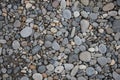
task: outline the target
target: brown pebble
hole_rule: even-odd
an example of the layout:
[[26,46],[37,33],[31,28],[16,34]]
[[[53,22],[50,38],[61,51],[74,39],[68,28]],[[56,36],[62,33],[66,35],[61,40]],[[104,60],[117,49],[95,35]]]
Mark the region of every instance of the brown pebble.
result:
[[35,70],[36,68],[36,66],[32,64],[29,66],[30,69]]
[[47,78],[47,74],[46,73],[42,73],[42,76],[45,78]]
[[115,64],[115,60],[113,59],[112,58],[110,65],[114,65]]
[[113,3],[109,3],[107,4],[103,7],[103,11],[108,11],[113,9],[114,8],[114,4]]

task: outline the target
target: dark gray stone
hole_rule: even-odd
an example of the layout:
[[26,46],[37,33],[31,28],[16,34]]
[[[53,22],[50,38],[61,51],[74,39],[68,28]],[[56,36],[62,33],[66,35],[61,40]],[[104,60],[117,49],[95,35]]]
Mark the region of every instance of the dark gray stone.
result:
[[117,0],[117,5],[120,6],[120,0]]
[[2,16],[0,16],[0,21],[4,20],[4,17]]
[[116,80],[120,80],[120,75],[118,73],[114,72],[113,73],[113,78]]
[[100,65],[103,66],[107,64],[107,58],[103,57],[99,57],[97,60]]
[[112,28],[113,28],[114,32],[120,32],[120,19],[116,19],[118,20],[114,20]]
[[70,55],[69,56],[69,61],[70,63],[77,62],[79,59],[77,54],[72,54]]

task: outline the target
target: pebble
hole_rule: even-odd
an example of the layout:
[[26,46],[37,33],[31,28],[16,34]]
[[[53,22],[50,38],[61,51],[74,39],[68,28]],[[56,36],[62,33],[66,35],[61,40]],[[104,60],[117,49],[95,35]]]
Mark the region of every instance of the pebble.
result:
[[74,39],[75,44],[77,45],[81,45],[82,43],[82,39],[79,38],[81,37],[75,36]]
[[69,71],[69,70],[73,69],[74,65],[72,64],[66,63],[64,64],[65,70]]
[[114,79],[116,80],[120,80],[120,75],[114,71],[113,74],[112,74]]
[[55,28],[51,28],[51,32],[53,33],[56,33],[57,31],[57,29]]
[[98,63],[102,66],[106,65],[107,63],[107,58],[103,57],[99,57],[97,60]]
[[14,27],[20,27],[21,23],[19,20],[16,20],[14,23]]
[[86,78],[82,77],[78,77],[78,80],[88,80]]
[[112,34],[113,33],[113,29],[109,27],[109,28],[106,29],[107,34]]
[[98,13],[91,13],[89,16],[90,18],[94,20],[97,19],[98,15]]
[[89,48],[88,51],[93,52],[95,51],[95,48]]
[[51,64],[50,64],[46,66],[47,70],[49,71],[53,71],[54,70],[54,66]]
[[76,54],[71,54],[73,55],[69,55],[69,63],[71,63],[75,62],[79,60],[78,57],[78,55]]
[[113,9],[114,8],[114,4],[112,3],[107,3],[107,4],[103,6],[103,11],[108,11]]
[[0,27],[1,31],[3,27],[3,22],[1,20],[0,22]]
[[29,37],[32,33],[33,31],[31,27],[25,27],[24,29],[20,31],[20,35],[24,38]]
[[46,70],[46,66],[42,65],[41,64],[38,68],[38,72],[40,73],[44,73]]
[[19,49],[20,48],[20,44],[19,42],[20,41],[14,40],[12,44],[13,49]]
[[87,18],[88,17],[88,13],[85,11],[81,11],[81,13],[82,17]]
[[88,52],[86,51],[79,54],[81,55],[79,57],[81,58],[79,59],[85,62],[89,62],[91,59],[91,54]]
[[4,17],[0,15],[0,21],[4,20]]
[[53,41],[54,39],[55,38],[51,35],[46,35],[45,38],[46,41]]
[[88,67],[85,65],[79,65],[79,69],[86,69]]
[[66,7],[66,1],[65,0],[61,0],[60,7],[61,9],[65,9]]
[[100,53],[106,53],[107,50],[106,45],[102,44],[100,44],[98,49]]
[[62,73],[62,72],[64,69],[64,67],[62,66],[58,66],[55,68],[55,72],[58,73]]
[[7,69],[5,68],[1,68],[1,71],[2,73],[6,73]]
[[89,26],[89,21],[84,19],[83,20],[82,19],[80,23],[81,25],[81,29],[83,33],[87,31]]
[[52,5],[55,9],[56,8],[59,6],[59,2],[60,1],[57,0],[53,1]]
[[71,37],[70,35],[71,38],[74,37],[76,28],[74,27],[73,26],[71,33]]
[[68,43],[68,38],[64,38],[62,42],[62,45],[67,45]]
[[2,44],[5,44],[6,42],[6,40],[2,39],[0,39],[0,43]]
[[52,43],[49,41],[45,41],[45,45],[44,43],[45,47],[47,47],[48,48],[52,46]]
[[24,76],[19,80],[28,80],[30,79],[26,76]]
[[117,5],[120,6],[120,0],[117,0]]
[[43,78],[42,74],[38,73],[34,73],[32,77],[34,80],[43,80]]
[[79,11],[74,11],[73,15],[74,13],[74,17],[78,17],[80,15]]
[[120,38],[120,32],[117,32],[114,37],[116,39],[114,40],[119,40]]
[[113,59],[112,58],[110,65],[114,65],[115,64],[115,60]]
[[65,11],[64,9],[62,14],[65,19],[70,19],[72,16],[71,11],[69,9],[65,9]]
[[2,53],[2,48],[0,46],[0,56]]
[[52,48],[55,50],[60,50],[60,45],[56,42],[58,41],[54,41],[52,44]]
[[99,33],[104,33],[104,29],[100,28],[99,30],[98,28]]
[[89,4],[89,0],[81,0],[81,3],[86,6]]
[[117,16],[117,11],[109,11],[108,14],[110,16]]
[[120,19],[115,19],[117,20],[114,20],[112,28],[113,28],[114,32],[120,32],[120,26],[119,28],[120,23]]
[[77,64],[72,70],[70,74],[72,75],[70,76],[75,76],[77,74],[79,67]]
[[86,69],[86,73],[89,77],[90,76],[94,75],[96,71],[95,70],[93,67],[89,67]]
[[32,7],[32,4],[28,2],[27,4],[26,2],[26,9],[28,9]]
[[33,47],[32,50],[32,54],[34,54],[38,53],[41,49],[40,45],[37,45]]

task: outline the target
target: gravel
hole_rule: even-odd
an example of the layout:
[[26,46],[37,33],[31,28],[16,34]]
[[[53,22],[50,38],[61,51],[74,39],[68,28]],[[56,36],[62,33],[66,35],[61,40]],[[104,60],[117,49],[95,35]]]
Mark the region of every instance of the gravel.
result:
[[80,23],[81,25],[81,29],[83,33],[87,31],[89,26],[89,21],[84,19],[83,20],[82,19]]
[[32,77],[34,80],[42,80],[43,78],[42,74],[38,73],[34,73]]
[[16,40],[14,41],[13,41],[12,45],[13,49],[19,49],[20,47],[20,43]]
[[106,65],[108,61],[107,62],[107,58],[103,57],[99,57],[97,60],[98,63],[102,66]]
[[81,60],[85,62],[89,62],[91,59],[91,54],[89,52],[85,51],[85,52],[80,53],[79,57],[80,59]]
[[64,11],[63,9],[63,17],[66,19],[70,19],[72,16],[71,11],[69,9],[65,9]]
[[107,4],[103,6],[103,10],[106,11],[112,10],[114,8],[114,4],[112,3],[107,3]]
[[99,47],[99,52],[102,53],[106,53],[107,50],[106,45],[102,44],[100,44]]
[[55,50],[60,50],[60,46],[55,40],[52,44],[52,48]]
[[41,49],[40,45],[37,45],[33,47],[32,50],[32,54],[34,54],[38,53]]
[[38,68],[38,72],[40,73],[44,73],[46,70],[46,66],[42,65],[41,64]]
[[86,74],[89,76],[91,76],[95,74],[95,69],[92,67],[88,67],[86,70]]

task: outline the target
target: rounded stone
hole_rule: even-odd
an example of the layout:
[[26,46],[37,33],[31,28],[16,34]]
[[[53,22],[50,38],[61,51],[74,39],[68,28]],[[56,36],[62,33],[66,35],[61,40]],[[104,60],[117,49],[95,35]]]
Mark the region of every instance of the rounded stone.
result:
[[69,9],[65,9],[64,11],[63,9],[63,17],[66,19],[70,19],[72,16],[71,11]]
[[99,57],[97,60],[98,63],[102,66],[106,65],[108,61],[107,62],[107,58],[103,57]]
[[82,39],[79,38],[81,37],[75,36],[74,39],[75,44],[77,45],[81,45],[82,43]]
[[42,74],[38,73],[34,73],[32,77],[34,80],[43,80],[43,78]]
[[51,35],[46,35],[45,38],[46,41],[53,41],[54,39],[55,38]]
[[51,28],[51,32],[53,33],[56,33],[57,31],[57,29],[55,28]]
[[79,11],[74,11],[74,17],[78,17],[80,15]]
[[49,48],[50,47],[52,46],[52,43],[49,41],[45,41],[45,47]]
[[26,76],[24,76],[19,80],[28,80],[30,79]]
[[113,29],[111,28],[107,28],[106,31],[108,34],[112,34],[113,33]]
[[79,68],[80,69],[86,69],[88,67],[84,65],[80,65]]
[[114,4],[112,3],[107,3],[107,4],[103,6],[103,11],[108,11],[113,9],[114,8]]
[[52,5],[55,9],[56,8],[59,6],[59,2],[60,1],[57,0],[53,1]]
[[16,20],[14,23],[14,27],[20,27],[21,23],[19,20]]
[[20,47],[20,43],[16,40],[14,40],[12,44],[13,49],[19,49]]
[[46,70],[46,66],[42,65],[41,64],[38,68],[38,72],[40,73],[44,73]]
[[54,66],[51,64],[50,64],[45,67],[49,70],[47,71],[53,71],[54,70]]
[[89,67],[86,69],[86,73],[89,77],[90,76],[94,75],[96,71],[95,70],[93,67]]
[[55,72],[58,73],[62,73],[62,72],[64,69],[64,67],[62,66],[58,66],[55,68]]
[[88,80],[83,77],[78,77],[78,80]]
[[89,62],[91,59],[91,54],[88,52],[86,51],[79,54],[81,55],[79,57],[81,58],[79,59],[85,62]]
[[102,44],[100,44],[98,49],[100,53],[106,53],[107,50],[106,45]]
[[81,3],[86,6],[89,4],[89,0],[81,0]]
[[60,46],[55,40],[52,44],[52,48],[55,50],[60,50]]
[[64,64],[65,70],[70,70],[75,66],[72,64],[66,63]]
[[87,18],[88,17],[88,13],[85,11],[81,11],[81,13],[82,17]]
[[33,31],[31,27],[25,27],[22,31],[21,29],[20,35],[24,38],[29,37],[32,33]]
[[81,29],[83,33],[87,31],[89,26],[89,21],[84,19],[83,20],[82,19],[80,23],[81,25]]

